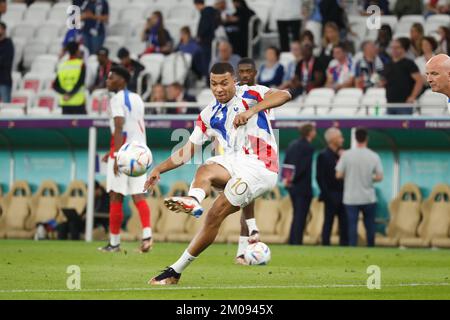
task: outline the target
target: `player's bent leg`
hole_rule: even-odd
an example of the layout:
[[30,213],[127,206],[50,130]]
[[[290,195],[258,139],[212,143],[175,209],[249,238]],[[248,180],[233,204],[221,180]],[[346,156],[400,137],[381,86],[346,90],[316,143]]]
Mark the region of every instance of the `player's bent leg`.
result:
[[149,283],[153,285],[162,285],[177,284],[184,269],[202,253],[207,247],[213,243],[218,233],[220,226],[225,218],[229,215],[239,210],[239,207],[232,205],[225,196],[224,194],[221,194],[214,203],[212,208],[208,212],[203,226],[191,242],[188,248],[182,255],[178,261],[165,270],[159,275],[151,279]]
[[212,186],[224,188],[224,187],[231,178],[231,176],[225,168],[218,164],[212,163],[214,164],[206,164],[201,166],[196,173],[187,197],[171,197],[164,200],[166,207],[175,212],[181,212],[192,215],[197,218],[203,214],[203,210],[201,203],[204,199],[204,198],[210,194]]
[[138,211],[141,223],[142,229],[142,236],[141,245],[139,249],[140,253],[146,253],[151,250],[153,245],[151,223],[151,214],[150,209],[147,203],[145,194],[133,194],[132,197]]
[[120,230],[123,219],[123,210],[122,206],[123,200],[123,195],[110,190],[110,240],[108,244],[104,247],[98,248],[102,252],[120,252]]

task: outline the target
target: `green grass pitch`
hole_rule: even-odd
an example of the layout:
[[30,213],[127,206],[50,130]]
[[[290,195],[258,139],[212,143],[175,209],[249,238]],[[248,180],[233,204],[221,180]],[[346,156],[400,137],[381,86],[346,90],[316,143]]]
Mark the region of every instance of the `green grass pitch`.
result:
[[[413,249],[353,248],[271,245],[272,260],[268,266],[238,266],[233,264],[236,245],[214,244],[185,271],[178,286],[164,287],[152,287],[147,284],[148,279],[176,260],[187,244],[156,243],[152,252],[148,254],[140,254],[134,251],[139,243],[124,243],[123,248],[127,252],[112,254],[97,252],[96,248],[104,243],[45,241],[41,242],[2,240],[0,244],[0,299],[244,299],[248,300],[255,299],[450,299],[450,250]],[[66,281],[69,276],[66,272],[69,265],[78,265],[81,271],[81,291],[67,290]],[[381,268],[381,289],[369,290],[366,285],[368,277],[367,268],[372,264]]]

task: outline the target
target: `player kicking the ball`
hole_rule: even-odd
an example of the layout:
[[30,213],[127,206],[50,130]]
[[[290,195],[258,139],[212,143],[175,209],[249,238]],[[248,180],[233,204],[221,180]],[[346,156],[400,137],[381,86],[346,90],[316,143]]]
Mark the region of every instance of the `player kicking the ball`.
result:
[[111,145],[110,152],[103,157],[103,161],[107,162],[107,190],[110,194],[110,243],[98,250],[105,252],[116,252],[120,251],[120,231],[123,219],[123,197],[130,194],[138,210],[142,226],[142,240],[140,248],[140,252],[145,253],[152,249],[152,233],[150,221],[150,211],[143,192],[144,185],[146,181],[146,176],[134,177],[130,177],[119,173],[116,158],[117,153],[121,146],[127,141],[136,141],[146,144],[146,136],[144,118],[144,103],[138,94],[129,92],[126,88],[131,76],[128,71],[122,67],[112,67],[106,83],[108,90],[115,93],[110,102],[110,109]]
[[172,197],[165,200],[165,205],[173,211],[187,213],[197,217],[204,213],[201,203],[210,193],[212,187],[224,190],[217,198],[208,212],[204,224],[179,259],[160,274],[148,282],[153,285],[162,285],[177,284],[184,269],[202,253],[215,239],[221,224],[227,216],[246,206],[258,197],[276,186],[278,174],[278,153],[276,141],[266,110],[283,105],[292,98],[288,91],[273,91],[268,95],[270,89],[266,87],[235,86],[233,67],[227,63],[218,63],[212,66],[210,77],[210,87],[216,99],[200,113],[194,130],[186,144],[169,158],[160,164],[151,172],[145,186],[146,190],[158,182],[161,174],[181,166],[193,157],[196,146],[200,146],[214,136],[224,150],[224,155],[209,158],[196,172],[187,197]]

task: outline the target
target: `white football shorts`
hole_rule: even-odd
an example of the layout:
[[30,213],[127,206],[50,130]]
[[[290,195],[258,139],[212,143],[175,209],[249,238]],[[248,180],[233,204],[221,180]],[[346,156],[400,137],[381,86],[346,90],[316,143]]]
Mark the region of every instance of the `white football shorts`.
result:
[[114,175],[114,159],[108,157],[107,170],[107,175],[106,184],[107,192],[112,191],[121,194],[125,196],[127,195],[144,194],[144,185],[147,178],[147,174],[137,177],[130,177],[122,173],[117,176]]

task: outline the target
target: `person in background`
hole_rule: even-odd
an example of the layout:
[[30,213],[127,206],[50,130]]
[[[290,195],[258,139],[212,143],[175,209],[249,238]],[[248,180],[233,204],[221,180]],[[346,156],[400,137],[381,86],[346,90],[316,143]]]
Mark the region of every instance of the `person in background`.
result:
[[313,56],[313,46],[308,43],[302,43],[302,54],[303,58],[297,66],[294,79],[291,84],[290,88],[294,90],[294,95],[297,95],[307,93],[312,89],[316,88],[321,87],[325,84],[326,77],[325,72],[326,68],[322,64],[321,60]]
[[109,6],[107,0],[85,0],[81,6],[81,19],[84,23],[83,28],[83,38],[84,44],[88,49],[90,54],[96,54],[98,50],[102,47],[105,39],[105,26],[108,21],[109,17]]
[[316,179],[320,189],[320,194],[319,199],[324,202],[325,208],[324,222],[322,232],[322,245],[330,245],[330,238],[335,215],[338,217],[339,227],[339,243],[342,247],[348,245],[348,229],[346,212],[343,203],[343,181],[336,179],[336,175],[335,168],[343,150],[344,139],[341,131],[335,127],[330,127],[325,133],[325,140],[327,144],[327,148],[320,152],[317,158],[316,167]]
[[94,90],[98,89],[102,89],[106,88],[106,81],[108,77],[110,71],[112,67],[116,66],[117,64],[109,59],[109,51],[107,48],[103,47],[97,52],[97,58],[99,65],[97,69],[97,70],[94,82],[90,89],[91,93]]
[[353,86],[354,78],[352,71],[352,57],[348,54],[344,44],[340,43],[333,48],[333,60],[329,64],[327,71],[327,76],[326,87],[333,88],[336,92],[343,88],[349,88]]
[[5,0],[0,0],[0,21],[2,20],[2,16],[7,12],[7,1]]
[[284,74],[283,82],[279,87],[280,90],[283,90],[289,88],[290,84],[293,80],[295,76],[295,71],[298,64],[301,60],[302,59],[302,55],[301,42],[299,41],[294,41],[290,43],[291,48],[290,52],[293,54],[294,60],[290,61],[288,64]]
[[334,46],[340,43],[339,27],[333,22],[329,22],[324,25],[323,37],[322,44],[322,49],[319,58],[323,66],[327,67],[333,58],[333,50]]
[[300,35],[301,28],[302,22],[302,0],[279,0],[273,8],[273,12],[271,14],[276,22],[278,30],[281,52],[289,52],[289,44],[291,41],[298,40]]
[[173,45],[173,41],[169,33],[165,28],[164,21],[161,11],[154,11],[151,16],[147,20],[146,25],[142,33],[141,38],[142,41],[146,42],[147,46],[143,54],[157,53],[168,54],[172,53]]
[[277,87],[281,85],[283,80],[284,74],[284,70],[283,66],[279,63],[280,53],[279,49],[273,46],[266,49],[265,60],[264,64],[260,67],[257,80],[258,84],[269,87]]
[[[95,186],[94,193],[95,191],[94,206],[94,210],[95,214],[104,214],[109,215],[109,207],[110,201],[108,192],[105,189],[98,181],[95,181]],[[109,229],[109,218],[99,217],[94,217],[94,227],[102,226],[107,233]]]
[[242,57],[246,57],[248,54],[248,32],[249,22],[251,17],[255,15],[255,12],[249,8],[245,0],[233,0],[233,4],[236,12],[232,15],[228,15],[226,19],[225,24],[226,29],[228,38],[236,53]]
[[357,228],[359,213],[361,211],[363,215],[367,238],[367,246],[372,247],[375,245],[375,224],[376,204],[377,200],[374,186],[374,182],[380,182],[383,178],[383,170],[380,158],[377,154],[368,148],[368,131],[364,128],[357,128],[355,134],[357,144],[356,148],[345,151],[338,162],[336,169],[336,178],[344,180],[344,193],[343,202],[347,211],[349,246],[356,246],[358,238]]
[[380,9],[382,15],[390,15],[389,4],[389,0],[366,0],[362,1],[362,6],[360,11],[361,15],[366,16],[371,15],[371,13],[367,13],[367,10],[369,6],[374,5],[378,6]]
[[12,74],[14,55],[14,45],[11,39],[6,36],[7,27],[5,23],[0,21],[0,102],[7,103],[11,102],[12,83]]
[[[180,83],[176,82],[167,87],[167,102],[177,103],[186,102],[195,102],[197,101],[195,97],[190,95],[185,91],[183,86]],[[180,107],[176,108],[171,108],[167,109],[167,114],[197,114],[201,111],[197,108],[193,108]]]
[[133,59],[131,59],[130,54],[130,52],[125,48],[123,47],[118,50],[117,56],[120,60],[120,64],[125,68],[127,69],[130,74],[131,77],[129,82],[128,83],[128,90],[132,91],[133,92],[137,92],[138,86],[138,81],[140,74],[144,71],[145,67],[137,61]]
[[363,54],[361,58],[355,61],[354,65],[353,74],[355,78],[355,86],[364,90],[365,92],[368,88],[375,87],[379,87],[381,84],[381,77],[383,70],[384,66],[382,60],[377,54],[377,49],[373,41],[368,40],[364,42],[361,46],[362,52]]
[[195,40],[191,35],[191,29],[187,26],[183,26],[180,30],[180,39],[178,44],[175,50],[177,52],[181,52],[186,54],[190,54],[192,57],[192,69],[195,73],[197,75],[201,77],[202,73],[202,59],[201,48]]
[[439,53],[450,54],[450,28],[443,26],[442,26],[438,28],[438,35],[439,39],[438,44],[438,50],[437,50]]
[[65,115],[72,114],[86,114],[85,101],[86,103],[86,96],[84,87],[85,83],[86,69],[83,60],[79,58],[79,47],[77,42],[68,42],[66,49],[69,54],[69,59],[61,63],[58,67],[57,76],[53,84],[53,89],[60,94],[59,104],[62,109],[62,113]]
[[397,0],[394,7],[393,14],[394,14],[400,19],[402,16],[407,15],[422,15],[423,11],[423,0]]
[[390,46],[392,39],[392,30],[390,26],[391,25],[385,24],[384,25],[383,24],[378,32],[377,38],[375,42],[375,46],[376,45],[378,50],[378,54],[384,65],[391,61],[390,52]]
[[[423,79],[416,64],[411,60],[406,58],[406,54],[409,48],[409,39],[405,38],[398,38],[392,42],[391,48],[392,54],[392,62],[386,64],[383,73],[386,90],[387,103],[404,103],[413,104],[421,92],[423,85]],[[387,107],[387,114],[413,114],[413,108],[411,107]]]
[[437,49],[437,43],[435,39],[430,36],[426,36],[422,39],[421,44],[422,51],[423,55],[415,59],[415,64],[416,64],[423,79],[425,86],[428,87],[428,83],[426,81],[426,63],[434,56],[435,52]]
[[220,15],[218,11],[214,8],[210,6],[205,6],[205,0],[193,0],[194,4],[196,8],[200,13],[200,18],[197,31],[197,40],[201,48],[202,56],[202,73],[205,77],[209,77],[209,71],[212,53],[211,49],[212,43],[215,37],[215,32],[218,27],[220,23]]
[[[163,103],[167,102],[167,98],[166,87],[163,85],[158,83],[153,85],[150,98],[149,97],[149,102],[154,103]],[[165,114],[167,110],[166,108],[158,107],[156,108],[152,108],[150,111],[151,114]]]
[[233,49],[230,43],[226,41],[220,41],[218,45],[218,53],[215,59],[211,62],[211,66],[215,64],[220,62],[223,63],[225,62],[230,64],[233,66],[234,70],[237,70],[237,66],[239,61],[240,61],[241,57],[236,54],[233,53]]
[[337,0],[322,0],[319,4],[319,6],[322,18],[322,23],[324,27],[330,22],[334,23],[338,29],[342,31],[344,36],[346,31],[347,27],[346,23],[347,19],[345,11],[342,6],[343,1]]
[[424,36],[424,29],[421,23],[415,23],[411,26],[410,33],[411,46],[410,48],[411,58],[414,59],[422,55],[422,40]]
[[295,171],[291,184],[284,183],[289,192],[293,205],[294,215],[290,233],[289,244],[294,245],[298,245],[303,243],[303,234],[306,223],[306,219],[308,214],[313,195],[312,190],[312,167],[314,148],[311,144],[316,135],[316,128],[311,124],[305,124],[300,128],[301,138],[291,142],[286,151],[284,164],[295,165]]

